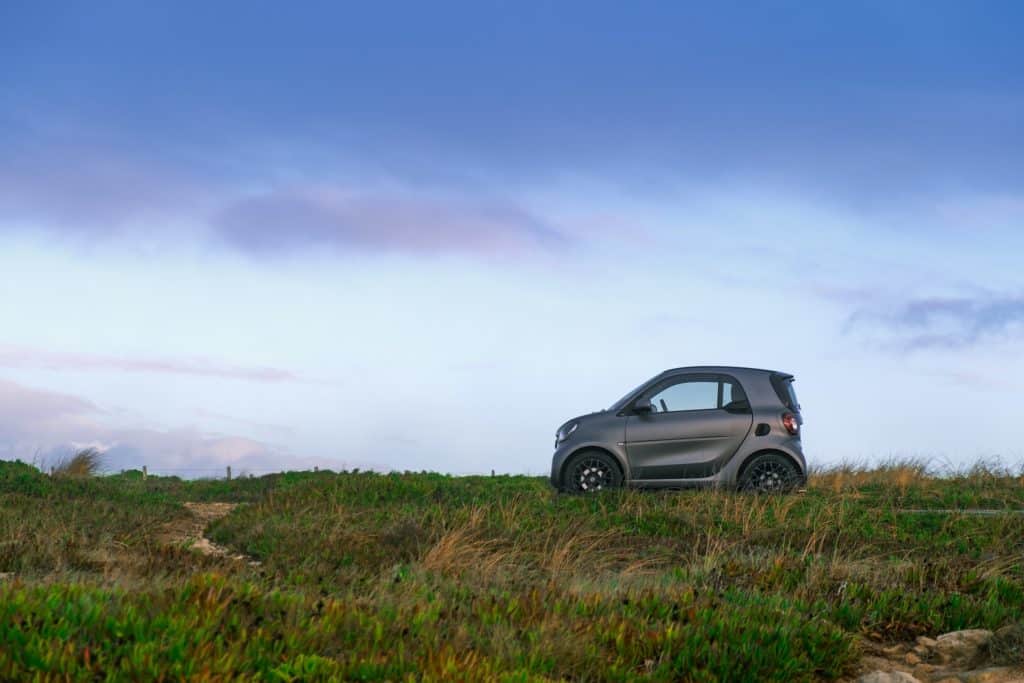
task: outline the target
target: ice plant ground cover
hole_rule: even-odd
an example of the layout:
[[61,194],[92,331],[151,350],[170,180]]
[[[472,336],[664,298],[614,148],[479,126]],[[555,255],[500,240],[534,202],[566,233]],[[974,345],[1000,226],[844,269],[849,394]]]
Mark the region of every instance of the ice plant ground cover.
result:
[[[839,678],[856,672],[865,643],[893,644],[964,628],[995,629],[1024,622],[1024,515],[1024,479],[1020,472],[989,466],[935,477],[915,463],[816,472],[804,493],[774,498],[719,491],[608,492],[591,498],[556,495],[543,479],[528,477],[455,477],[426,473],[290,473],[229,481],[187,481],[129,473],[112,476],[48,476],[27,465],[0,462],[0,678],[218,679],[240,677],[286,680],[806,680]],[[188,502],[240,503],[205,529],[205,537],[231,554],[202,554],[167,529],[195,527]],[[1024,662],[1021,650],[1005,647],[994,653],[1006,663]],[[1008,513],[979,515],[956,512],[978,509]]]

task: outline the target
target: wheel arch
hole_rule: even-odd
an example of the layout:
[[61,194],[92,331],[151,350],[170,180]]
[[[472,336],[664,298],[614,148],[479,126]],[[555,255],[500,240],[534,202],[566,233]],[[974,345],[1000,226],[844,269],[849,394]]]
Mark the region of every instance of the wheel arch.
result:
[[593,451],[601,453],[611,458],[614,463],[618,466],[622,479],[623,486],[626,486],[628,479],[628,469],[622,458],[614,452],[604,447],[593,445],[582,445],[567,455],[561,465],[559,472],[559,484],[564,486],[564,481],[566,469],[569,463],[578,456],[583,453]]
[[796,458],[791,454],[783,450],[776,448],[765,448],[754,452],[745,457],[737,471],[735,480],[738,485],[741,481],[745,470],[757,457],[768,454],[781,456],[791,463],[798,473],[802,482],[806,482],[806,473]]

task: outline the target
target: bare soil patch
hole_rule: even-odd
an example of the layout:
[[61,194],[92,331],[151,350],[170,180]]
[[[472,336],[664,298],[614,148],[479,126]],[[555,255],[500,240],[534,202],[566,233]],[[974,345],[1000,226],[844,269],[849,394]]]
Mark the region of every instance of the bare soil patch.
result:
[[170,545],[182,545],[208,556],[223,557],[235,560],[246,561],[255,566],[260,563],[243,554],[235,553],[213,542],[205,536],[205,529],[210,523],[227,515],[239,505],[238,503],[218,502],[206,503],[186,502],[182,505],[190,512],[190,516],[174,520],[165,525],[160,536],[161,541]]

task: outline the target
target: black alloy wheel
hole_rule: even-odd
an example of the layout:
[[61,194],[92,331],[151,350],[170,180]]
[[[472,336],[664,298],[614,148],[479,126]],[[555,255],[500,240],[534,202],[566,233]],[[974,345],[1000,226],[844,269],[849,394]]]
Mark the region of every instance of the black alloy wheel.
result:
[[797,487],[800,482],[800,475],[791,462],[783,456],[777,454],[769,453],[757,457],[744,468],[739,484],[740,490],[758,493],[782,493],[790,491]]
[[622,484],[622,475],[618,465],[611,457],[603,453],[595,451],[581,453],[576,456],[567,464],[563,478],[564,488],[570,492],[584,494],[595,493],[603,490],[619,488]]

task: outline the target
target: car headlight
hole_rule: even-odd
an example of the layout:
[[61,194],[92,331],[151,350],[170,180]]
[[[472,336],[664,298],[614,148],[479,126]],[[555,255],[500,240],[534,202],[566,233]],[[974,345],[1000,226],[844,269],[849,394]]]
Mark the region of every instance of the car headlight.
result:
[[572,422],[559,429],[556,435],[556,446],[569,438],[574,431],[578,428],[579,424],[578,422]]

